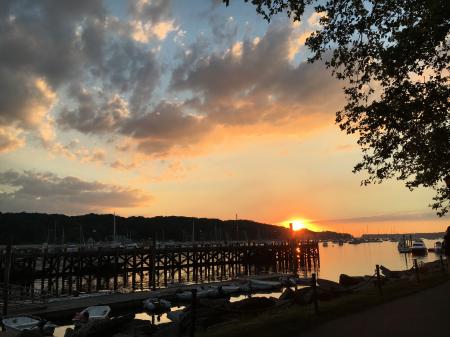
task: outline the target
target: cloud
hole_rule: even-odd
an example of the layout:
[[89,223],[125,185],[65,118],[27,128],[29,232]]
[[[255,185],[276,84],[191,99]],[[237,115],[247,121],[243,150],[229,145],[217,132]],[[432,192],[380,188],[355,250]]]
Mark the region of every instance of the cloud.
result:
[[142,190],[110,184],[106,184],[95,181],[89,182],[76,177],[68,176],[62,178],[50,172],[43,172],[25,171],[21,172],[13,171],[0,172],[0,184],[7,187],[4,191],[0,191],[0,203],[2,206],[2,211],[20,211],[61,212],[61,210],[68,213],[87,212],[98,212],[106,209],[115,208],[130,208],[148,205],[152,200],[152,196]]
[[436,220],[436,214],[431,212],[426,213],[408,212],[403,212],[399,213],[395,213],[375,215],[369,216],[348,218],[336,219],[316,220],[312,221],[317,224],[336,224],[369,223],[388,222],[409,221],[416,221],[423,220],[421,221],[430,220]]
[[0,16],[0,98],[0,127],[14,127],[19,132],[30,133],[47,146],[56,140],[55,126],[89,133],[98,126],[100,130],[114,128],[127,108],[138,114],[144,112],[149,104],[154,89],[159,80],[162,69],[149,47],[135,42],[128,21],[133,19],[150,21],[156,39],[162,38],[175,27],[175,21],[170,18],[170,1],[131,2],[128,16],[120,18],[113,16],[102,0],[82,0],[75,2],[64,0],[54,2],[25,0],[19,1],[4,0],[1,5]]
[[26,140],[21,137],[21,132],[18,130],[14,128],[10,127],[0,127],[0,153],[5,153],[13,151],[25,145],[25,141]]
[[341,84],[330,76],[322,63],[309,64],[301,63],[294,67],[290,62],[293,28],[289,25],[270,25],[268,31],[255,44],[253,40],[248,39],[234,45],[228,53],[216,53],[205,56],[202,45],[195,44],[190,48],[191,52],[173,74],[171,86],[172,90],[191,92],[196,99],[191,101],[191,107],[206,115],[209,121],[225,125],[243,125],[263,123],[291,122],[306,115],[311,115],[315,113],[330,114],[342,103]]

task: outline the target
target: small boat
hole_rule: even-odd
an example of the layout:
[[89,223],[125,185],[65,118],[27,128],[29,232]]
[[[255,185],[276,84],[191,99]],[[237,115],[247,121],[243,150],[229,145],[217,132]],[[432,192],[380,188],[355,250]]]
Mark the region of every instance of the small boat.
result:
[[143,301],[143,305],[145,310],[153,313],[161,313],[166,312],[171,310],[171,302],[168,301],[163,299],[155,298],[149,298]]
[[97,306],[91,306],[76,314],[73,320],[75,326],[79,326],[92,320],[100,320],[108,318],[111,311],[111,308],[108,306],[99,305]]
[[442,243],[438,241],[436,243],[435,241],[434,248],[434,252],[437,254],[442,254]]
[[328,241],[324,241],[322,244],[323,247],[328,247]]
[[[198,289],[197,290],[196,298],[200,298],[217,297],[219,292],[217,288],[216,287],[206,286],[201,286],[194,289]],[[176,296],[179,300],[184,301],[188,301],[192,300],[192,290],[186,290],[184,291],[176,294]]]
[[411,249],[411,253],[414,255],[423,255],[427,254],[427,249],[423,241],[424,240],[418,239],[416,240],[414,240],[412,245],[410,249]]
[[184,309],[179,309],[181,310],[172,311],[167,313],[167,317],[173,322],[180,322],[186,314],[186,310],[185,312]]
[[281,287],[281,282],[277,281],[269,281],[259,280],[249,279],[249,281],[251,289],[260,290],[270,290],[275,289]]
[[18,332],[26,330],[40,331],[46,336],[52,336],[54,332],[56,326],[49,321],[43,320],[38,317],[24,315],[20,316],[6,317],[2,319],[2,323],[6,331],[13,331]]
[[401,241],[399,241],[397,247],[399,252],[402,253],[408,253],[410,252],[410,248],[407,244],[405,240]]
[[219,294],[221,291],[226,295],[227,295],[239,292],[241,289],[242,288],[238,285],[236,285],[230,284],[232,285],[229,285],[219,286],[218,289]]
[[353,239],[347,243],[351,244],[360,244],[364,242],[362,241],[364,240],[355,238]]
[[343,246],[344,245],[344,241],[343,240],[339,240],[338,243],[339,246]]

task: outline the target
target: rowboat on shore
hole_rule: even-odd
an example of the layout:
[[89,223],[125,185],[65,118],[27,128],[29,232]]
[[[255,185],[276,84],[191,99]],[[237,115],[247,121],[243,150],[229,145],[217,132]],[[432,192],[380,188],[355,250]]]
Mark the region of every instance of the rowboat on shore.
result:
[[91,306],[78,313],[75,314],[75,316],[72,321],[73,321],[75,326],[80,326],[93,320],[103,320],[109,317],[109,315],[111,311],[111,307],[104,305],[100,305],[96,306]]
[[6,331],[20,332],[26,330],[37,331],[41,333],[46,336],[52,336],[54,332],[56,325],[52,324],[52,323],[33,316],[22,315],[20,316],[6,317],[2,319],[2,323]]
[[281,282],[277,281],[269,281],[261,280],[249,279],[249,281],[251,289],[258,290],[270,290],[278,288],[282,287],[281,286]]
[[143,301],[143,303],[144,309],[149,312],[156,313],[161,313],[166,312],[171,310],[171,302],[168,301],[163,299],[155,298],[149,298]]

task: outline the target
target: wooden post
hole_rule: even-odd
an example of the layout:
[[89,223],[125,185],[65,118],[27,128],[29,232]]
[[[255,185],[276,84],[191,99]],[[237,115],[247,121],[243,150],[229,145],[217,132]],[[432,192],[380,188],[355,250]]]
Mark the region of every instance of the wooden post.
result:
[[442,273],[445,274],[446,272],[444,263],[443,259],[443,255],[441,253],[440,257],[440,261]]
[[318,309],[318,304],[317,287],[317,282],[316,273],[312,273],[312,282],[311,287],[312,285],[313,294],[314,310],[315,314],[318,314],[319,310]]
[[191,327],[189,336],[191,337],[195,337],[195,329],[196,317],[197,293],[197,289],[193,288],[195,289],[190,290],[192,291],[192,299],[191,318]]
[[376,266],[376,271],[377,283],[379,291],[381,296],[383,296],[382,285],[381,281],[380,268],[378,264]]
[[417,259],[415,259],[413,260],[414,264],[414,267],[416,276],[417,282],[420,282],[419,271],[418,266]]
[[9,289],[10,275],[12,256],[12,249],[11,244],[8,244],[6,251],[5,260],[6,258],[5,264],[4,279],[3,300],[3,310],[2,315],[6,317],[8,310]]
[[152,290],[155,291],[156,289],[156,277],[155,279],[156,265],[155,261],[156,255],[156,241],[154,236],[152,241],[151,258],[151,274]]

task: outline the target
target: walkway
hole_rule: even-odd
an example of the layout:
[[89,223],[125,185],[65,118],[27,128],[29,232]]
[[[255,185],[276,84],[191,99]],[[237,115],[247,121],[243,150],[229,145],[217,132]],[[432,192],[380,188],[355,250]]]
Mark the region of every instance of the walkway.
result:
[[298,335],[298,337],[319,337],[323,336],[344,337],[399,337],[450,336],[450,281],[436,287],[424,290],[406,297],[401,298],[363,311],[328,322],[314,329]]

